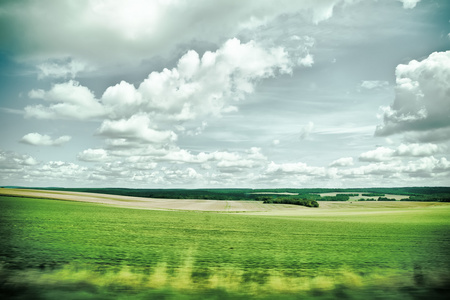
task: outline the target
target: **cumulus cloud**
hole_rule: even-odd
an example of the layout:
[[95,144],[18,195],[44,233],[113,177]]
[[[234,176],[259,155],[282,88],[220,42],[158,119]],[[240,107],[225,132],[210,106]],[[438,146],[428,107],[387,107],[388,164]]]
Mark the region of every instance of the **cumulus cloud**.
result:
[[374,150],[368,151],[363,153],[359,156],[359,160],[363,162],[383,162],[388,161],[395,157],[424,157],[431,156],[440,152],[444,149],[444,147],[429,143],[425,144],[412,143],[410,144],[401,144],[396,148],[379,147]]
[[308,54],[304,57],[299,59],[298,61],[298,65],[304,66],[307,67],[312,67],[313,63],[314,65],[314,60],[312,55],[310,54]]
[[380,162],[390,160],[395,151],[392,149],[385,147],[378,147],[377,149],[369,151],[363,153],[359,156],[359,160],[365,162]]
[[403,8],[407,9],[411,9],[415,7],[417,3],[418,3],[422,0],[397,0],[403,3]]
[[326,175],[326,169],[323,167],[319,167],[309,166],[305,163],[301,162],[293,163],[284,163],[278,164],[272,161],[267,167],[266,173],[270,173],[285,174],[300,174],[310,176],[322,176]]
[[67,136],[67,135],[59,137],[53,140],[50,136],[46,135],[42,135],[38,133],[29,133],[22,137],[21,141],[19,142],[23,143],[36,146],[59,146],[71,140],[71,136]]
[[76,119],[80,120],[104,117],[111,119],[118,119],[129,118],[138,113],[151,113],[162,120],[186,121],[195,119],[200,116],[217,115],[237,110],[235,103],[254,91],[255,85],[259,80],[281,74],[291,73],[293,64],[287,52],[281,47],[265,48],[255,42],[242,43],[237,39],[231,39],[215,52],[205,52],[201,58],[198,53],[192,50],[183,55],[178,62],[177,67],[170,70],[166,69],[160,72],[153,72],[136,88],[131,84],[123,81],[116,85],[107,88],[100,99],[96,99],[93,93],[86,87],[73,80],[60,84],[55,84],[50,91],[38,90],[30,90],[29,97],[43,100],[57,104],[26,106],[26,117],[34,117],[42,119]]
[[395,150],[394,155],[399,156],[430,156],[435,154],[439,152],[441,147],[437,146],[439,145],[427,143],[429,144],[420,144],[415,143],[411,144],[402,144]]
[[89,148],[81,152],[77,155],[77,158],[82,161],[91,162],[97,162],[104,161],[108,156],[107,151],[103,149],[93,149]]
[[233,102],[241,100],[248,94],[253,92],[255,84],[258,80],[274,76],[277,72],[281,74],[290,73],[292,69],[292,64],[286,51],[281,47],[266,49],[253,41],[243,44],[237,39],[231,39],[215,52],[205,52],[201,58],[198,53],[192,50],[181,57],[176,68],[171,70],[165,69],[161,72],[153,72],[140,84],[138,91],[145,103],[143,109],[168,114],[174,119],[181,121],[192,120],[199,116],[212,115],[217,116],[224,113],[236,110]]
[[352,166],[353,164],[353,158],[351,157],[343,157],[345,158],[340,158],[332,162],[329,166],[332,167],[343,167]]
[[[444,129],[444,131],[450,127],[450,51],[445,52],[435,52],[425,59],[419,62],[415,60],[406,65],[398,65],[396,69],[396,86],[394,103],[388,107],[383,107],[383,124],[378,126],[375,132],[376,136],[386,136],[398,133],[409,132],[425,132]],[[450,134],[445,138],[450,140]]]
[[137,114],[128,119],[112,120],[105,120],[100,127],[98,131],[98,135],[114,139],[125,139],[134,140],[151,143],[161,144],[173,142],[177,139],[177,135],[171,131],[161,131],[151,128],[151,122],[148,116],[143,114]]
[[82,86],[76,81],[70,80],[68,82],[54,85],[48,92],[41,89],[29,91],[28,96],[33,99],[40,99],[52,103],[48,106],[40,105],[33,105],[25,107],[25,117],[34,117],[40,119],[68,119],[83,120],[97,118],[105,116],[105,112],[104,108],[95,97],[93,93],[86,87]]

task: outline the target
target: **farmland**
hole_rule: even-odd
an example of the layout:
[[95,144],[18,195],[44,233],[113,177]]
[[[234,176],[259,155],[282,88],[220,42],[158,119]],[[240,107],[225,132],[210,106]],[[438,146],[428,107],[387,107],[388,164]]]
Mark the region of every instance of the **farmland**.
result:
[[268,299],[283,297],[287,299],[308,298],[320,299],[341,298],[360,299],[420,299],[426,296],[444,299],[449,295],[450,204],[434,202],[320,202],[319,209],[280,204],[263,204],[257,201],[228,201],[182,203],[190,200],[147,199],[106,195],[62,192],[33,195],[20,191],[11,197],[12,190],[5,189],[4,196],[0,197],[0,243],[1,277],[0,296],[21,299],[84,299],[109,299],[113,298],[140,299],[226,299],[247,298]]

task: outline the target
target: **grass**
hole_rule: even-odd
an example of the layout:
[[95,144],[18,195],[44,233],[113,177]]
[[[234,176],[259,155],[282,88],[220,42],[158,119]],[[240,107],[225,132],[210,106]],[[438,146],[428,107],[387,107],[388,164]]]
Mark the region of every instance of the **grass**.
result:
[[2,263],[0,291],[12,298],[30,294],[45,299],[68,298],[134,298],[189,299],[200,298],[223,299],[245,297],[263,298],[276,295],[294,299],[300,297],[331,299],[340,293],[349,298],[380,298],[418,299],[424,295],[432,295],[434,299],[449,296],[450,206],[393,209],[384,207],[377,209],[373,208],[306,210],[301,215],[233,214],[202,212],[156,211],[108,207],[90,203],[11,197],[0,197],[0,259]]

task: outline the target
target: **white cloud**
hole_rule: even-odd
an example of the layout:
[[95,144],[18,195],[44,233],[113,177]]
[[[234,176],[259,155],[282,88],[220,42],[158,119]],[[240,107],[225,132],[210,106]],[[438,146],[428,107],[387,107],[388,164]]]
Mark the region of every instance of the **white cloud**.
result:
[[332,162],[329,166],[332,167],[343,167],[352,166],[353,164],[353,158],[351,157],[343,157],[345,158],[340,158]]
[[308,54],[304,57],[299,59],[298,61],[298,65],[308,67],[312,67],[312,66],[314,63],[313,55],[309,54]]
[[395,150],[394,155],[399,156],[430,156],[435,154],[440,151],[440,147],[438,146],[439,145],[427,143],[429,144],[420,144],[415,143],[411,144],[402,144]]
[[[398,65],[396,69],[396,93],[394,102],[391,106],[383,108],[383,114],[384,124],[378,126],[375,133],[378,136],[386,136],[398,133],[413,131],[418,132],[426,132],[450,127],[450,97],[448,96],[450,92],[450,51],[445,52],[434,52],[427,58],[419,62],[414,60],[405,65]],[[445,138],[450,139],[450,135]]]
[[115,119],[120,118],[129,117],[138,112],[140,108],[144,101],[141,93],[139,93],[133,85],[125,81],[121,81],[120,83],[110,87],[106,89],[102,96],[101,101],[105,107],[109,114],[109,118]]
[[88,149],[81,152],[77,155],[77,158],[82,161],[93,162],[97,162],[104,161],[108,156],[107,151],[103,149],[92,149]]
[[165,69],[161,72],[153,72],[140,84],[138,91],[146,103],[144,109],[159,112],[169,116],[173,119],[181,121],[192,120],[199,116],[212,115],[217,116],[223,113],[237,110],[233,103],[244,98],[246,94],[253,93],[255,82],[262,79],[274,76],[277,71],[282,74],[291,72],[292,63],[289,59],[288,54],[281,47],[265,49],[253,41],[243,44],[238,39],[231,39],[215,52],[207,52],[201,57],[194,51],[190,51],[179,60],[177,67],[171,70]]
[[323,167],[319,167],[309,166],[305,163],[301,162],[293,163],[283,163],[279,164],[272,162],[268,166],[266,171],[268,174],[275,173],[280,175],[287,174],[300,174],[308,176],[326,176],[326,169]]
[[390,160],[395,152],[395,151],[389,148],[383,147],[378,147],[377,149],[369,151],[363,153],[359,156],[359,160],[365,162],[380,162]]
[[113,139],[124,139],[133,141],[137,141],[160,144],[171,143],[177,139],[177,135],[171,131],[161,131],[151,128],[151,122],[148,116],[143,114],[137,114],[128,119],[112,120],[105,120],[100,127],[98,131],[98,135]]
[[390,84],[386,81],[380,81],[374,80],[376,81],[364,81],[361,83],[361,87],[367,89],[371,90],[372,89],[376,89],[385,87],[389,85]]
[[40,119],[68,119],[83,120],[101,117],[105,115],[104,109],[89,89],[81,85],[76,81],[71,80],[66,83],[56,84],[48,91],[40,90],[33,90],[29,92],[29,98],[41,99],[51,103],[56,103],[48,106],[39,105],[29,106],[25,107],[25,117],[34,117]]
[[403,8],[407,9],[411,9],[415,7],[417,3],[421,1],[422,0],[397,0],[403,3]]
[[438,153],[444,149],[444,146],[439,146],[435,144],[421,144],[414,143],[410,144],[401,144],[395,149],[384,147],[379,147],[374,150],[368,151],[363,153],[359,156],[359,160],[365,162],[381,162],[390,161],[394,157],[422,157],[431,156]]
[[59,137],[53,140],[50,136],[46,135],[42,135],[38,133],[29,133],[22,137],[21,141],[19,142],[37,146],[59,146],[71,140],[71,137],[66,135],[64,136]]

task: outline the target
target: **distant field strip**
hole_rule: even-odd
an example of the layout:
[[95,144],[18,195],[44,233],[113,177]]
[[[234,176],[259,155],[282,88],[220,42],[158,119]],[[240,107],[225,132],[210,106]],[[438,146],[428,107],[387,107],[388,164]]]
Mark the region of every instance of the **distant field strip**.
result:
[[29,197],[34,198],[39,198],[96,203],[115,206],[141,209],[160,210],[176,210],[199,211],[234,212],[254,212],[280,210],[284,210],[295,211],[308,209],[304,207],[289,205],[283,205],[263,204],[262,201],[224,201],[212,200],[170,199],[146,198],[137,197],[102,194],[78,192],[69,192],[23,189],[0,189],[0,195]]
[[[327,193],[320,193],[319,195],[322,197],[329,196],[333,196],[333,197],[339,194],[358,194],[358,196],[351,196],[349,200],[354,201],[359,199],[363,199],[378,198],[378,196],[364,196],[362,195],[366,193],[352,192],[331,192]],[[382,197],[384,197],[397,200],[407,199],[410,197],[406,195],[384,194],[386,195]]]
[[445,203],[429,202],[407,202],[403,201],[383,202],[362,202],[340,201],[320,201],[320,208],[311,208],[302,206],[283,204],[263,204],[262,201],[233,201],[229,200],[223,201],[219,200],[189,199],[173,199],[147,198],[82,192],[56,191],[24,189],[13,189],[1,188],[0,195],[50,199],[104,204],[104,205],[128,208],[156,210],[206,211],[217,212],[238,212],[256,214],[263,214],[287,216],[321,214],[336,210],[349,210],[353,213],[359,213],[366,214],[374,211],[365,209],[372,209],[383,210],[395,208],[398,209],[423,208],[431,206],[449,205]]

